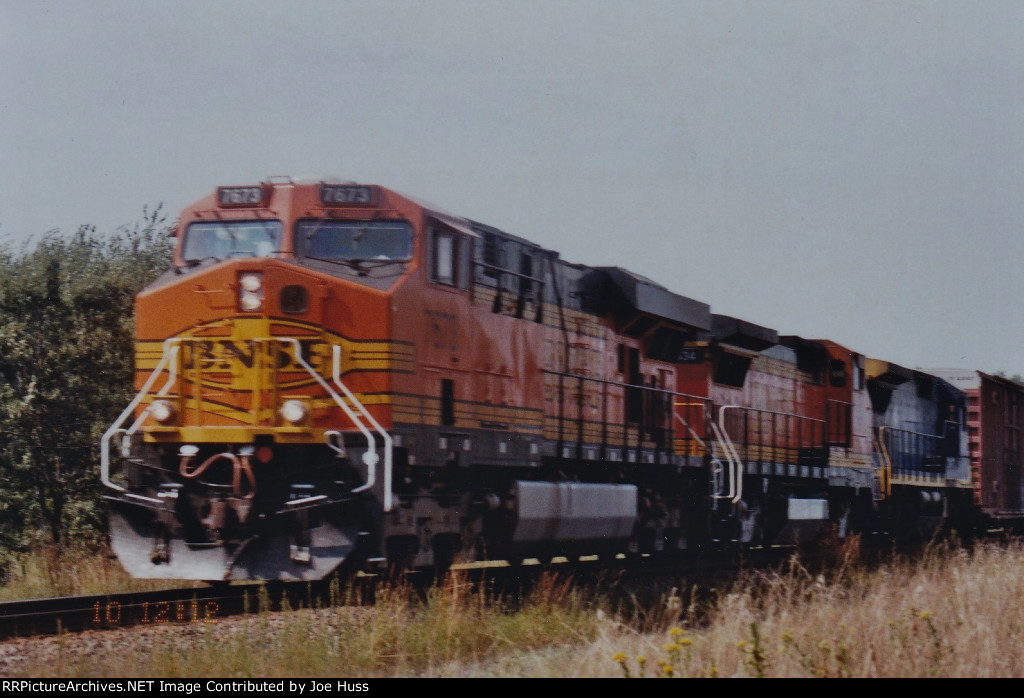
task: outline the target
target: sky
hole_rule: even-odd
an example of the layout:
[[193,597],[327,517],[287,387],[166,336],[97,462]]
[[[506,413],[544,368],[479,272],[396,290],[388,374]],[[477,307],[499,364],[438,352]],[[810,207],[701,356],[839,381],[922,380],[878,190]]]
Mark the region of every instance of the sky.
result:
[[913,368],[966,368],[1024,374],[1024,3],[1017,0],[667,0],[327,0],[193,2],[0,0],[0,244],[16,247],[58,229],[66,235],[85,223],[111,233],[159,204],[171,216],[220,185],[257,183],[273,175],[326,175],[389,187],[558,251],[568,262],[627,268],[724,313],[790,334],[835,340],[857,351]]

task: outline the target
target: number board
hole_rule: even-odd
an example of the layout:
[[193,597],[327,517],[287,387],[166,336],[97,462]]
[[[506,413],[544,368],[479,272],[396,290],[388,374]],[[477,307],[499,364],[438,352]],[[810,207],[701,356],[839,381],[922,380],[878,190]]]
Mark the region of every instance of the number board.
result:
[[221,206],[252,206],[262,204],[266,190],[264,187],[258,185],[254,186],[245,186],[219,187],[217,191],[218,204]]
[[370,205],[375,203],[375,191],[373,187],[362,185],[342,185],[322,184],[320,190],[321,203],[326,206],[349,205]]
[[702,363],[704,360],[704,353],[701,349],[685,348],[680,350],[674,362],[673,363],[683,364],[688,363]]

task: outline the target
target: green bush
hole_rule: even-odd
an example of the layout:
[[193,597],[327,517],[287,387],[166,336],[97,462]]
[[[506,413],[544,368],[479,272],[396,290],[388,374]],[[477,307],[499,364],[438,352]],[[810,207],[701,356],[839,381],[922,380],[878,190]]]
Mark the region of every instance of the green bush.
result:
[[8,244],[0,249],[0,549],[21,550],[42,542],[61,544],[71,537],[84,542],[101,540],[102,512],[97,466],[99,437],[132,397],[133,295],[169,266],[171,246],[166,220],[159,209],[144,210],[141,222],[105,237],[86,225],[68,238],[54,232],[13,252]]

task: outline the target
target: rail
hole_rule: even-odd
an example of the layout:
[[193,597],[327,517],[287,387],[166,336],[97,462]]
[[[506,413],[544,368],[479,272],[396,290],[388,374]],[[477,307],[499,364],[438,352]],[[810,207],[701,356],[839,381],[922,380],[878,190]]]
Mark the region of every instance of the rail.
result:
[[[558,453],[564,453],[565,443],[575,443],[576,459],[582,459],[584,444],[597,446],[600,453],[598,460],[604,460],[608,448],[622,448],[624,452],[636,452],[638,461],[640,451],[652,451],[657,461],[663,452],[679,455],[703,455],[707,451],[705,443],[691,426],[692,421],[681,417],[677,408],[683,407],[687,417],[697,411],[702,422],[710,407],[710,399],[646,385],[621,382],[588,376],[581,373],[544,370],[545,374],[559,377],[558,418]],[[597,419],[586,419],[584,414],[588,400],[599,403]],[[680,421],[686,428],[686,434],[680,439],[673,428],[674,421]],[[616,400],[624,411],[612,421],[610,413]],[[630,406],[635,401],[640,405],[639,414],[631,415]],[[587,384],[597,386],[588,391]],[[566,413],[573,407],[575,415]]]
[[[263,582],[234,585],[30,599],[0,602],[0,640],[92,630],[105,630],[136,626],[151,626],[212,623],[231,616],[304,607],[324,607],[345,602],[331,586],[331,579],[314,582]],[[373,590],[367,584],[360,582],[357,588]]]
[[876,452],[881,455],[882,464],[879,470],[879,481],[880,499],[885,499],[891,496],[892,464],[887,447],[885,445],[883,438],[884,431],[890,427],[881,426],[873,435]]
[[951,453],[948,444],[957,442],[949,440],[950,426],[959,428],[959,423],[947,420],[944,424],[945,434],[932,434],[887,426],[879,427],[877,433],[877,443],[883,456],[890,480],[892,472],[925,476],[934,476],[945,472],[944,457],[956,457],[958,453]]
[[[537,323],[542,320],[543,306],[543,291],[545,283],[545,279],[541,277],[535,277],[528,273],[516,272],[500,266],[479,261],[473,261],[472,266],[495,278],[495,295],[492,306],[492,312],[498,313],[502,312],[504,293],[508,293],[516,298],[516,308],[514,316],[518,318],[522,317],[525,310],[526,303],[533,301],[536,305],[536,315],[534,319]],[[520,281],[520,291],[504,288],[504,279],[507,276]],[[475,299],[475,290],[477,286],[484,288],[493,288],[488,284],[474,280],[470,285],[471,291]],[[535,283],[537,291],[533,290]]]
[[[828,441],[826,420],[787,412],[736,405],[719,406],[719,425],[729,438],[733,451],[739,456],[736,444],[742,444],[744,460],[760,462],[791,462],[797,464],[814,457],[815,452],[821,457]],[[724,414],[737,413],[728,426]]]

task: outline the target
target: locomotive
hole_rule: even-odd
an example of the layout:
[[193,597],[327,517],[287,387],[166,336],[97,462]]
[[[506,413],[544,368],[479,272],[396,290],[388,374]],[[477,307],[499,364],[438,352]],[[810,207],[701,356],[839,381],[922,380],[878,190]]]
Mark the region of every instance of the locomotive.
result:
[[112,548],[130,574],[140,578],[314,580],[344,569],[445,567],[457,561],[625,555],[809,542],[824,534],[930,535],[946,526],[971,526],[978,510],[968,450],[967,395],[944,378],[863,356],[832,341],[804,339],[724,315],[628,270],[569,263],[539,245],[380,186],[323,178],[272,177],[258,185],[224,186],[183,210],[175,231],[174,266],[136,296],[135,397],[102,438],[100,476],[109,493]]

